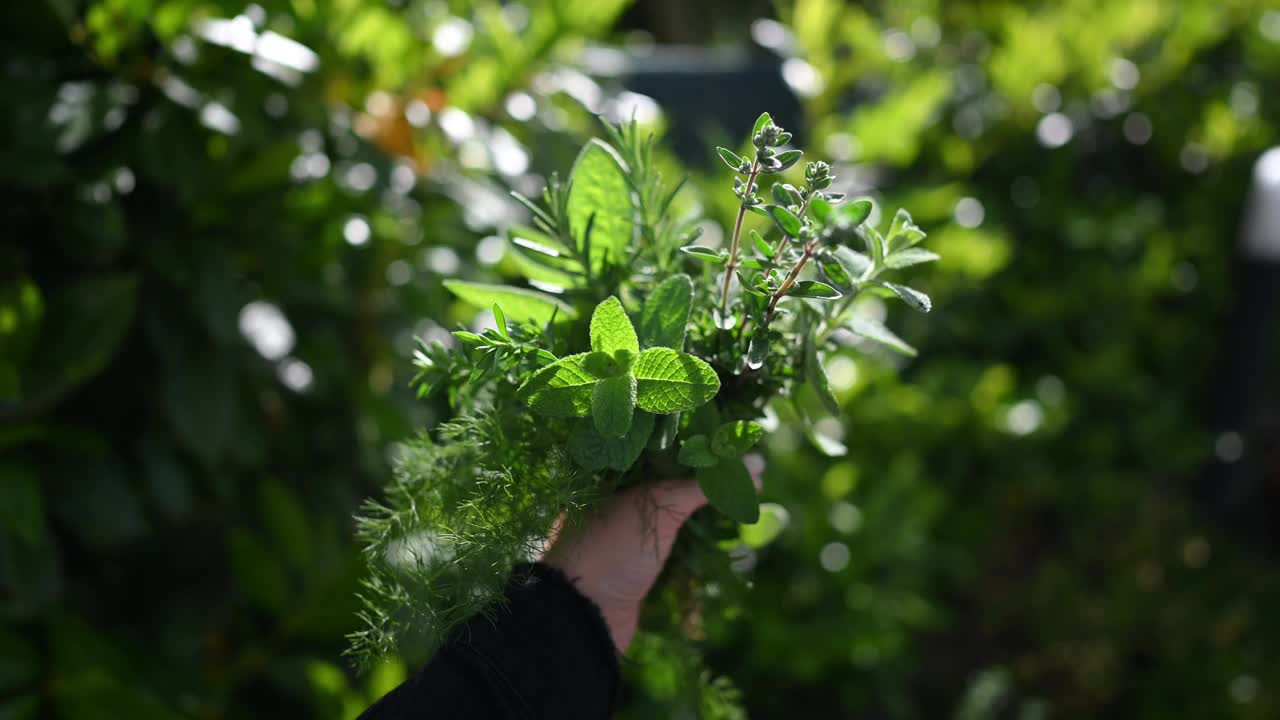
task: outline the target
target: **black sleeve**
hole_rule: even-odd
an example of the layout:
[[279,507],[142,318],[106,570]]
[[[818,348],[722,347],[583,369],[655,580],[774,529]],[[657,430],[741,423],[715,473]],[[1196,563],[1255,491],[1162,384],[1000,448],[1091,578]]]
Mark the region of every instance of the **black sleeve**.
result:
[[619,687],[619,670],[615,649],[598,608],[576,590],[561,572],[540,564],[519,566],[506,588],[507,604],[494,609],[488,616],[475,616],[461,627],[424,668],[361,714],[361,720],[417,720],[425,718],[466,718],[476,720],[540,719],[603,720],[611,715]]

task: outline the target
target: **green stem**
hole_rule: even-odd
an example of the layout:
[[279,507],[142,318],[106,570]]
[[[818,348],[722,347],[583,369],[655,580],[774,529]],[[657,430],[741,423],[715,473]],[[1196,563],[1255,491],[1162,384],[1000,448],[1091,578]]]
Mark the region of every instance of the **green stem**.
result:
[[794,284],[800,272],[813,254],[816,244],[816,240],[805,245],[803,255],[771,297],[765,317],[761,326],[762,329],[768,326],[775,312],[777,304],[788,292]]
[[739,249],[741,231],[747,207],[747,198],[751,195],[755,181],[760,171],[758,160],[753,161],[743,195],[743,200],[739,208],[734,227],[731,240],[730,253],[726,266],[720,310],[722,318],[726,313],[729,291],[733,273],[737,265],[737,257]]

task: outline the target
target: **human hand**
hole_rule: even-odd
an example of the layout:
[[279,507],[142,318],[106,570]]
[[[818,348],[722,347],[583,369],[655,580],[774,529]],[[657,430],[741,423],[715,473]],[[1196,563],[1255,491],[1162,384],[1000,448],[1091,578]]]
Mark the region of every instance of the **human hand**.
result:
[[[561,571],[582,593],[599,607],[608,627],[613,642],[619,653],[625,652],[635,634],[642,602],[665,564],[680,529],[687,518],[708,501],[694,479],[680,479],[632,487],[605,502],[580,528],[573,528],[557,534],[542,561]],[[762,456],[753,454],[744,458],[756,487],[760,489],[764,463]]]

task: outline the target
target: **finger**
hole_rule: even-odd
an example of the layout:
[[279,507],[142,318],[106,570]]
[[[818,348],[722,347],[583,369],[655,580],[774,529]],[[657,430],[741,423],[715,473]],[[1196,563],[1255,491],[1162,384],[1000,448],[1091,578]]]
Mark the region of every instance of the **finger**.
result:
[[765,460],[762,454],[753,452],[748,454],[743,457],[743,461],[746,466],[758,494],[763,488],[763,476],[765,469]]

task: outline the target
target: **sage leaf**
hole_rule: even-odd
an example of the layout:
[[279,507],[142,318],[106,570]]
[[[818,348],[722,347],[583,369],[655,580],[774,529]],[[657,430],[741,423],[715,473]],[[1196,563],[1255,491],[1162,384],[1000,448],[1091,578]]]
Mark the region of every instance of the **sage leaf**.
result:
[[620,438],[606,437],[598,432],[592,419],[583,418],[575,422],[569,438],[568,447],[571,456],[578,465],[589,471],[595,471],[607,468],[622,471],[629,469],[639,457],[648,443],[655,427],[655,415],[643,412],[636,412],[626,434]]
[[709,438],[705,435],[696,435],[686,440],[682,445],[678,455],[678,462],[688,467],[701,468],[713,467],[721,461],[711,451]]
[[711,505],[739,523],[752,524],[759,520],[759,505],[754,484],[748,471],[741,459],[724,459],[712,467],[700,468],[696,474],[697,481]]
[[642,351],[631,369],[637,381],[636,404],[645,411],[662,414],[694,408],[710,400],[720,388],[720,381],[714,370],[705,362],[691,355],[662,347],[655,347]]
[[693,299],[693,285],[689,275],[679,274],[667,279],[658,285],[642,307],[639,325],[639,335],[644,347],[666,347],[676,350],[682,350]]
[[763,427],[754,422],[738,420],[726,423],[720,426],[711,438],[710,451],[715,455],[721,458],[736,458],[747,452],[763,437],[764,431]]
[[[624,164],[611,147],[598,139],[592,139],[583,148],[572,167],[567,205],[571,232],[580,252],[588,258],[593,271],[603,268],[606,256],[616,263],[624,258],[631,243],[633,232],[631,189],[623,168]],[[590,224],[590,247],[586,244]]]

